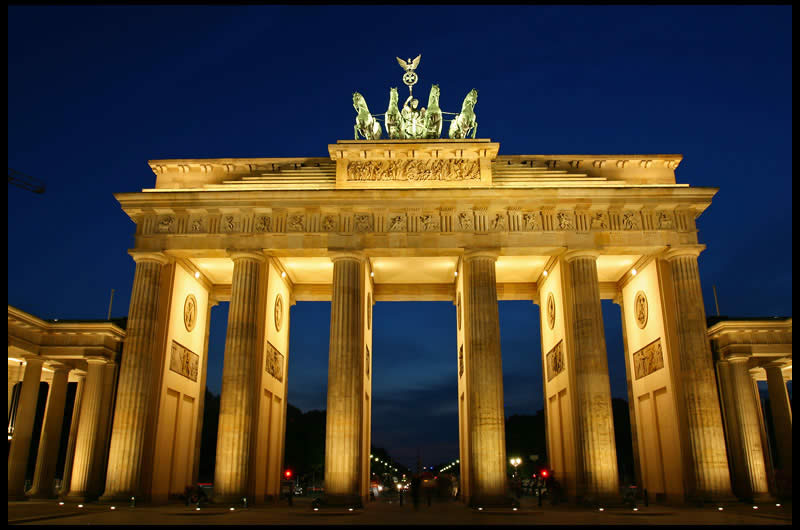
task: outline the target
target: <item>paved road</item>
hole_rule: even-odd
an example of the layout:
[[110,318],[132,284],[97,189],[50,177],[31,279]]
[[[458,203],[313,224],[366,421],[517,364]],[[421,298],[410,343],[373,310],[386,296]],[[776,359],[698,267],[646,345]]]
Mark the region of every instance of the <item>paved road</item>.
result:
[[417,511],[410,505],[399,506],[396,502],[373,502],[363,511],[312,512],[309,499],[298,498],[292,507],[282,504],[250,507],[246,509],[213,505],[199,509],[179,504],[160,506],[115,506],[114,511],[109,504],[87,503],[82,509],[73,504],[60,505],[55,501],[8,502],[8,524],[69,525],[102,524],[107,525],[135,524],[200,525],[391,525],[443,524],[448,525],[529,525],[533,524],[584,525],[679,525],[702,524],[751,525],[781,524],[792,525],[791,503],[777,508],[774,504],[759,506],[758,511],[745,504],[726,505],[721,513],[716,506],[679,508],[659,506],[641,507],[637,512],[623,508],[609,508],[603,511],[561,505],[556,507],[545,505],[540,509],[533,498],[524,498],[519,511],[476,511],[454,502],[434,502],[431,508],[422,503]]

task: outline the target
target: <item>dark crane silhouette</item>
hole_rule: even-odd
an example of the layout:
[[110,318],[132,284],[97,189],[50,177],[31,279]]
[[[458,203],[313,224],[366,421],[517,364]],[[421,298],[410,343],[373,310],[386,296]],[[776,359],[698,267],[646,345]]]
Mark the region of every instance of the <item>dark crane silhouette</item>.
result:
[[22,173],[11,168],[8,168],[8,183],[27,190],[37,194],[43,194],[45,191],[45,185],[33,177]]

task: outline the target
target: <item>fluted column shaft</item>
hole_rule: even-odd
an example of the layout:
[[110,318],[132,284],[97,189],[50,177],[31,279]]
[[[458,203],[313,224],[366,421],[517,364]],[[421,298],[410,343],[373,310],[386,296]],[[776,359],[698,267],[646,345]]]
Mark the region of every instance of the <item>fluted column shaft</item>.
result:
[[[780,482],[779,487],[791,488],[792,470],[792,412],[787,389],[780,364],[768,364],[765,368],[767,376],[767,382],[771,413],[776,440],[776,444],[778,455],[778,469],[780,469]],[[788,492],[782,490],[782,495]]]
[[597,255],[592,253],[570,253],[565,258],[567,300],[569,316],[566,334],[572,348],[576,404],[574,409],[577,428],[577,495],[582,498],[598,500],[619,496],[618,475],[608,364],[596,263]]
[[61,489],[58,491],[59,495],[68,495],[72,472],[72,467],[74,459],[76,441],[79,423],[83,392],[85,385],[85,374],[79,374],[78,379],[72,413],[65,463],[62,479]]
[[8,459],[8,500],[20,500],[25,498],[25,492],[24,488],[33,427],[38,400],[38,395],[43,361],[39,358],[27,358],[17,410],[13,436]]
[[504,408],[502,366],[495,266],[497,254],[489,252],[471,252],[464,256],[465,331],[466,353],[469,365],[467,372],[469,387],[470,464],[473,478],[471,504],[502,504],[508,501],[506,497],[507,467],[505,445]]
[[363,261],[358,255],[338,255],[333,258],[334,264],[331,315],[327,402],[325,466],[325,491],[327,502],[336,503],[356,502],[360,497],[360,476],[362,469],[362,450],[363,380],[362,372],[363,328],[363,305],[364,291],[362,275]]
[[106,405],[102,400],[104,385],[106,360],[91,358],[87,360],[88,367],[86,379],[86,386],[82,400],[70,485],[67,496],[69,500],[82,501],[95,497],[99,492],[93,489],[93,477],[97,460],[95,452],[99,447],[99,426],[102,412]]
[[54,482],[64,415],[68,378],[70,369],[65,366],[54,367],[53,377],[48,394],[45,416],[41,433],[33,482],[29,495],[35,498],[52,498],[54,494]]
[[234,265],[223,368],[223,375],[219,417],[214,488],[214,502],[233,502],[247,496],[249,486],[253,422],[256,409],[256,386],[261,347],[258,343],[259,321],[259,304],[263,303],[260,294],[262,287],[262,271],[264,256],[251,253],[237,253],[232,255]]
[[753,385],[747,364],[747,357],[729,359],[731,386],[733,393],[732,403],[736,417],[737,437],[739,441],[738,449],[741,453],[740,458],[741,466],[737,471],[743,473],[740,483],[741,487],[740,495],[744,498],[750,500],[759,500],[769,496],[769,491],[764,452],[761,441],[761,427],[760,414]]
[[686,412],[689,445],[688,450],[690,462],[689,471],[691,475],[687,481],[687,498],[700,501],[732,497],[729,472],[722,421],[711,351],[706,332],[706,317],[700,283],[696,251],[678,251],[667,254],[671,272],[675,307],[674,319],[678,342],[677,349],[680,365],[680,385],[682,389],[682,399]]
[[153,370],[154,348],[156,340],[159,291],[163,266],[167,259],[159,253],[137,253],[133,255],[136,267],[119,378],[107,469],[106,487],[103,500],[125,499],[139,494],[141,486],[142,459],[148,418],[154,393],[153,382]]

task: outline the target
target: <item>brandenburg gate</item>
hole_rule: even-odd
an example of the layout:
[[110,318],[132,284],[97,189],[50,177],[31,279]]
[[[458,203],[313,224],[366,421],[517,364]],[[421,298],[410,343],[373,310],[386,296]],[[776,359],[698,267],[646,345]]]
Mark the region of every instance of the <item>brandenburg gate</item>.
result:
[[[387,113],[373,116],[359,93],[352,98],[357,113],[354,138],[328,145],[328,157],[151,160],[155,187],[115,196],[136,227],[132,255],[136,267],[108,442],[79,452],[82,461],[108,459],[102,500],[139,498],[162,503],[196,482],[203,412],[211,308],[220,301],[229,301],[214,479],[214,500],[221,503],[260,502],[278,497],[284,450],[290,346],[290,308],[298,301],[331,301],[325,462],[325,504],[356,507],[368,499],[373,356],[372,307],[376,301],[451,301],[456,307],[457,350],[451,353],[458,392],[461,499],[473,506],[508,505],[498,300],[528,300],[541,306],[541,353],[548,461],[570,499],[597,502],[619,498],[619,484],[601,300],[609,298],[620,306],[637,477],[653,497],[673,502],[720,500],[732,497],[726,440],[699,276],[697,221],[718,189],[690,187],[675,180],[681,155],[499,155],[500,143],[477,137],[476,90],[469,91],[459,114],[439,109],[439,86],[433,85],[426,109],[411,94],[420,57],[400,62],[410,94],[400,112],[397,89],[391,89]],[[743,472],[740,491],[764,493],[762,443],[753,436],[754,396],[729,385],[725,395],[729,425],[741,426],[730,446],[746,452],[733,463]],[[737,327],[714,328],[721,372],[729,381],[744,379],[747,365],[734,359],[740,352],[727,346]],[[18,461],[26,459],[31,419],[19,428]],[[21,494],[25,468],[15,462],[8,489]],[[39,372],[23,387],[24,409],[30,411]],[[789,432],[785,461],[791,463],[791,411],[787,404],[781,432]],[[73,475],[70,495],[81,499],[89,490]],[[772,360],[766,374],[781,383],[786,373]],[[28,356],[27,341],[15,339],[21,352]],[[444,121],[450,121],[447,139],[440,139]],[[84,408],[98,409],[93,397]],[[735,405],[746,397],[747,409]]]
[[644,488],[678,501],[729,497],[731,486],[715,373],[707,335],[697,260],[700,251],[695,220],[710,204],[716,188],[693,188],[675,181],[681,155],[498,155],[500,145],[488,139],[346,140],[328,146],[329,158],[291,158],[152,160],[156,187],[115,196],[136,227],[132,254],[136,268],[112,431],[103,500],[141,496],[161,501],[190,485],[198,452],[206,371],[210,307],[220,301],[230,301],[224,362],[214,489],[216,501],[237,503],[243,496],[256,502],[277,496],[283,456],[289,350],[289,308],[297,301],[331,301],[325,480],[326,500],[334,504],[356,504],[368,497],[372,356],[372,305],[378,301],[452,301],[457,309],[458,350],[452,356],[457,377],[462,491],[465,502],[488,505],[505,503],[507,485],[498,300],[528,300],[541,306],[541,341],[549,459],[570,498],[599,500],[620,495],[601,300],[612,299],[622,308],[631,411],[640,459],[648,462]]

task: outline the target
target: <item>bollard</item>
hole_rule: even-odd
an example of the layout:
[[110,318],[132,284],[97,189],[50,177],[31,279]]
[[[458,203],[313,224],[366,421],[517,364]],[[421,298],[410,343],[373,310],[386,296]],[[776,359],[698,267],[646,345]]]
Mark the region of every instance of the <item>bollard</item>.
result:
[[647,506],[648,508],[649,504],[648,492],[646,488],[643,490],[644,504],[646,508]]
[[130,507],[134,508],[135,506],[135,498],[133,495],[131,498]]
[[246,510],[247,506],[247,497],[243,497],[242,499],[243,503],[243,506]]

